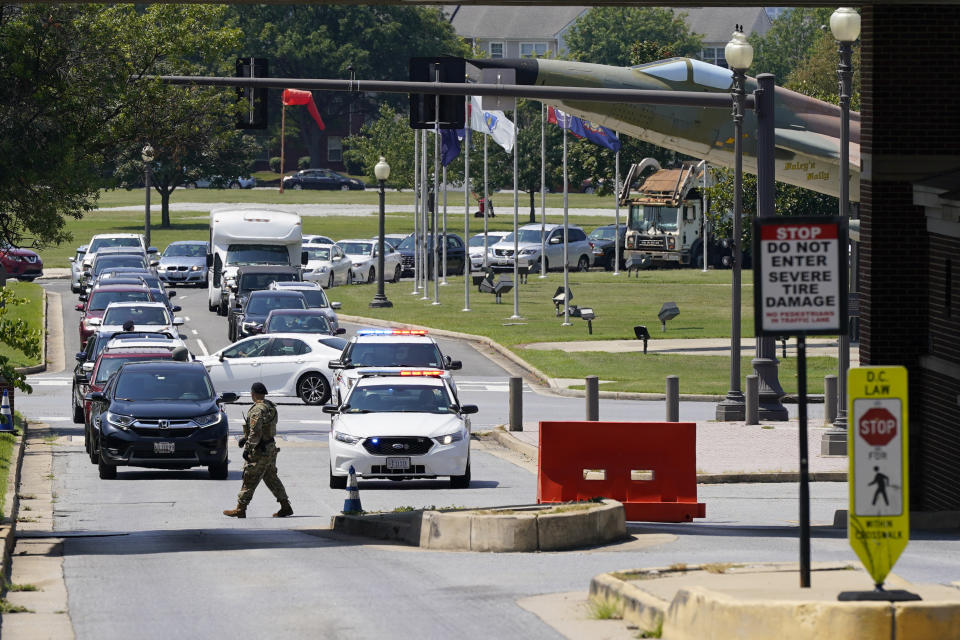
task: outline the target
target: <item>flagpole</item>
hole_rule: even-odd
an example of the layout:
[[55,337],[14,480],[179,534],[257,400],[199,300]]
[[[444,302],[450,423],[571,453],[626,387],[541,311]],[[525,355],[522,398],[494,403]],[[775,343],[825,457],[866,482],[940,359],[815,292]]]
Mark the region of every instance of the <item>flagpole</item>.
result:
[[488,255],[489,249],[488,226],[488,220],[490,208],[488,189],[488,141],[489,135],[484,135],[484,154],[483,167],[484,171],[483,184],[484,201],[483,214],[484,238],[484,265],[485,271],[489,266],[489,259]]
[[443,239],[442,252],[442,277],[441,286],[445,286],[448,284],[447,279],[447,168],[445,164],[442,169],[443,212],[442,221],[442,235]]
[[513,175],[514,203],[513,224],[514,244],[513,267],[513,291],[514,307],[513,314],[509,319],[522,319],[519,313],[519,244],[518,231],[519,201],[518,178],[518,137],[519,119],[517,106],[515,103],[514,114],[513,139]]
[[620,214],[620,203],[619,199],[620,187],[620,153],[619,147],[615,154],[615,198],[616,202],[615,207],[615,247],[613,271],[614,276],[620,275],[619,269],[620,257],[620,251],[621,251],[619,238]]
[[567,161],[567,137],[568,115],[564,113],[563,118],[564,122],[563,131],[563,183],[564,187],[563,196],[563,208],[564,212],[563,223],[564,234],[563,241],[563,258],[564,288],[564,321],[561,326],[571,326],[569,319],[569,274],[568,251],[568,184]]
[[466,148],[464,162],[464,198],[465,202],[464,219],[464,240],[465,244],[464,277],[464,312],[470,311],[469,292],[470,288],[472,263],[469,253],[469,242],[470,192],[470,150],[471,142],[470,101],[470,96],[466,96],[465,103],[465,126],[464,139]]
[[421,183],[423,206],[422,204],[421,236],[420,253],[421,251],[422,291],[421,300],[429,300],[429,265],[427,253],[428,235],[429,222],[430,218],[429,179],[427,168],[428,159],[427,144],[427,132],[425,128],[421,132],[421,173],[422,179]]
[[703,262],[702,271],[707,273],[708,267],[708,230],[707,207],[707,192],[706,194],[708,164],[704,162],[702,178],[702,232],[702,250]]
[[[439,116],[440,104],[440,98],[438,93],[435,98],[434,127],[434,165],[433,170],[434,186],[433,190],[434,198],[432,213],[431,235],[429,264],[433,262],[434,299],[432,305],[439,305],[440,265],[437,264],[438,254],[438,236],[439,184],[440,171],[439,167],[440,143]],[[436,65],[436,81],[439,82],[439,65]],[[428,266],[428,274],[430,273]]]
[[540,265],[540,278],[546,278],[546,245],[545,222],[545,127],[547,108],[545,103],[541,103],[541,192],[540,196],[541,214],[541,242]]
[[414,174],[413,186],[414,194],[414,255],[413,280],[414,284],[412,294],[416,296],[419,292],[419,234],[420,189],[419,182],[420,178],[419,173],[419,131],[414,128],[414,160],[413,164]]
[[285,141],[285,104],[282,104],[281,129],[281,143],[280,166],[280,186],[279,193],[282,194],[284,193],[283,179],[284,175]]

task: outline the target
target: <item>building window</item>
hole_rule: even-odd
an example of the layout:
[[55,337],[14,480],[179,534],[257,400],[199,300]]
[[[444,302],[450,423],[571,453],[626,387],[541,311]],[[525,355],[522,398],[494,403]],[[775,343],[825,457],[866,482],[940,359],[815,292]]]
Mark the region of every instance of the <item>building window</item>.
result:
[[489,45],[489,52],[491,58],[504,58],[504,42],[490,42]]
[[547,55],[548,48],[546,43],[520,43],[520,53],[521,57],[543,57]]
[[725,59],[724,47],[706,47],[701,50],[700,59],[705,62],[725,68],[729,67]]
[[327,151],[327,158],[329,162],[341,162],[342,158],[342,138],[338,136],[328,136]]

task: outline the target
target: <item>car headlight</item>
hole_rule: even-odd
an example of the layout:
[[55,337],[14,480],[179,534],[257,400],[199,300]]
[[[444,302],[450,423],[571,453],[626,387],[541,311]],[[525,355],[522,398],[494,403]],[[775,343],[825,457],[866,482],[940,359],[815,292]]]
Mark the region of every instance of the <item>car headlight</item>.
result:
[[352,266],[360,268],[359,267],[363,266],[363,262],[354,262]]
[[334,431],[334,436],[335,440],[342,442],[347,444],[354,445],[360,442],[361,438],[357,437],[338,431]]
[[135,418],[132,416],[114,413],[109,411],[107,411],[104,416],[108,423],[124,431],[128,431],[130,426],[135,422]]
[[193,418],[193,420],[197,425],[204,428],[213,426],[219,423],[223,420],[224,416],[223,412],[215,412],[213,413]]
[[191,267],[191,271],[200,271],[204,268],[200,265],[194,265]]
[[463,431],[457,431],[452,433],[447,434],[434,438],[437,443],[443,445],[448,445],[463,440]]

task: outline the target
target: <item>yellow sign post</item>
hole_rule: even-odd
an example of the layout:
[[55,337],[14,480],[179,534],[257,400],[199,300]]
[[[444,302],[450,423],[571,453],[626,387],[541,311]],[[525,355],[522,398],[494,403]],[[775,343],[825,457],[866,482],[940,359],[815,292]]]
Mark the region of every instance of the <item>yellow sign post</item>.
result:
[[876,588],[874,592],[845,592],[840,595],[840,600],[894,600],[919,599],[916,595],[901,591],[884,591],[883,582],[909,541],[908,396],[907,369],[900,366],[851,368],[848,372],[848,414],[851,418],[848,431],[849,473],[849,498],[848,541],[875,582]]

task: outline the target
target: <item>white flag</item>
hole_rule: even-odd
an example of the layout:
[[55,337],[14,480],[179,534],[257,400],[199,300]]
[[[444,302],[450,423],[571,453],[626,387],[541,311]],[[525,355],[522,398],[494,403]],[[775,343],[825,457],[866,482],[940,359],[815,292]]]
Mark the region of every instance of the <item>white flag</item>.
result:
[[470,126],[474,130],[491,136],[496,143],[509,153],[513,149],[514,123],[507,118],[502,111],[486,111],[482,110],[479,96],[472,96],[471,103],[471,121]]

